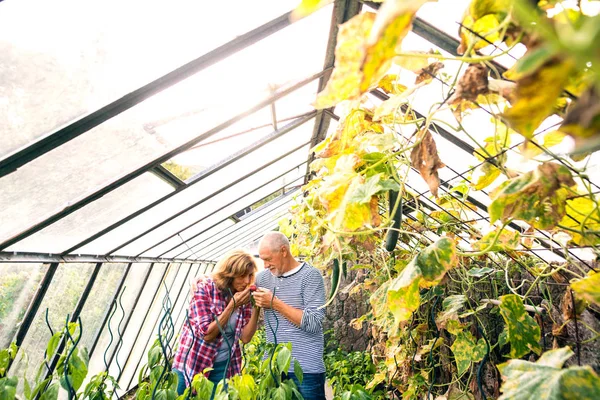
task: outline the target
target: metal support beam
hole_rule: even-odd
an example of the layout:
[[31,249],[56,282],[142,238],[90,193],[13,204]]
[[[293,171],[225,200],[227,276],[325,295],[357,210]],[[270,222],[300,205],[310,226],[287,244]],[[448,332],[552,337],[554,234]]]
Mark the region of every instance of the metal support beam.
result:
[[158,165],[150,170],[150,171],[170,185],[176,189],[180,189],[186,185],[183,181],[172,173],[162,165]]
[[28,237],[90,203],[100,198],[141,175],[150,169],[170,159],[174,156],[209,138],[239,121],[292,92],[323,76],[328,71],[321,71],[299,82],[279,91],[275,94],[233,117],[189,141],[153,160],[133,171],[117,179],[96,191],[71,204],[49,216],[49,217],[12,236],[0,244],[0,251]]
[[177,262],[201,262],[196,260],[162,258],[142,257],[118,256],[79,255],[63,255],[43,253],[13,252],[0,252],[0,263],[16,262],[35,263],[86,263],[95,262],[118,263],[147,263],[156,262],[160,263]]
[[127,110],[159,92],[177,83],[255,43],[290,25],[289,12],[257,28],[246,33],[163,76],[84,117],[60,129],[41,138],[34,143],[12,153],[0,160],[0,178],[14,171],[20,167],[97,126],[111,118]]
[[202,172],[191,178],[186,185],[166,195],[161,198],[123,218],[104,229],[94,234],[61,253],[62,254],[68,254],[102,236],[116,228],[138,216],[180,192],[199,182],[236,161],[253,152],[261,148],[265,145],[291,131],[304,123],[314,116],[315,112],[313,111],[300,116],[295,120],[286,125],[280,130],[275,131],[247,147],[237,152]]

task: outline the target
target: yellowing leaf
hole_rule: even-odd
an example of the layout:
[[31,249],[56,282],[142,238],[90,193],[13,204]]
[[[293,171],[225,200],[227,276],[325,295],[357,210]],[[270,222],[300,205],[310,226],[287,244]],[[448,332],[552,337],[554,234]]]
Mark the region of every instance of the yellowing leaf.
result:
[[504,382],[500,389],[502,393],[498,400],[523,400],[527,399],[548,400],[594,400],[600,398],[600,379],[590,366],[578,367],[573,366],[566,369],[562,368],[563,363],[574,354],[569,347],[546,351],[536,363],[520,360],[510,360],[506,363],[498,365]]
[[499,168],[488,162],[487,162],[477,167],[473,174],[474,178],[472,183],[472,187],[476,190],[481,190],[487,187],[491,184],[500,176],[501,172]]
[[340,26],[338,33],[335,54],[335,67],[325,89],[319,93],[314,105],[318,109],[329,108],[346,99],[354,99],[361,95],[360,84],[363,79],[362,66],[366,52],[365,42],[374,22],[376,14],[368,12],[357,15],[345,23]]
[[458,375],[461,376],[467,371],[472,361],[473,362],[477,362],[482,360],[486,353],[486,342],[481,337],[477,342],[474,338],[471,333],[467,331],[464,331],[457,334],[457,336],[451,347],[457,365]]
[[[361,69],[363,73],[360,89],[363,93],[367,91],[383,77],[390,67],[391,61],[394,57],[396,53],[396,47],[401,42],[411,29],[414,13],[404,13],[394,18],[383,30],[383,34],[374,42],[371,41],[365,49],[366,53]],[[373,27],[373,33],[375,31],[378,20],[376,20]],[[377,18],[381,17],[381,10]]]
[[405,86],[397,82],[398,76],[394,74],[390,75],[386,75],[380,80],[378,84],[378,88],[380,88],[387,94],[397,94],[401,93],[407,89]]
[[592,271],[588,276],[582,279],[571,284],[571,288],[582,298],[590,302],[600,306],[600,273],[596,273]]
[[455,242],[448,238],[441,238],[420,252],[420,253],[416,258],[417,263],[425,282],[427,282],[426,286],[430,286],[439,283],[447,271],[453,268],[457,265],[458,259],[456,253]]
[[446,166],[440,159],[437,152],[437,148],[434,140],[429,130],[422,130],[419,134],[417,140],[420,140],[419,144],[414,147],[410,155],[412,166],[418,170],[425,181],[428,185],[432,194],[437,198],[440,181],[437,170]]
[[481,239],[473,244],[473,249],[480,251],[485,249],[489,249],[489,251],[497,252],[511,250],[515,250],[519,247],[520,241],[520,234],[516,231],[509,231],[508,229],[504,228],[493,246],[492,244],[498,233],[499,228],[487,234]]
[[420,303],[419,285],[420,279],[417,269],[408,269],[407,272],[402,274],[391,283],[387,293],[387,306],[394,317],[397,323],[410,319],[412,314],[418,307]]
[[517,86],[515,90],[515,96],[516,100],[509,109],[505,110],[502,117],[506,119],[512,128],[527,138],[532,138],[533,133],[548,116],[553,113],[555,102],[562,92],[564,85],[567,83],[569,75],[573,68],[573,62],[566,60],[552,59],[539,68],[533,73],[517,81]]
[[511,345],[510,358],[520,358],[532,351],[539,355],[542,350],[539,343],[541,335],[539,326],[532,317],[528,315],[524,307],[522,299],[516,295],[506,295],[501,297],[500,312],[508,328],[508,339]]
[[425,249],[407,265],[393,281],[389,285],[387,291],[387,299],[386,303],[389,310],[393,314],[397,324],[410,318],[412,314],[418,307],[420,303],[419,287],[429,287],[439,283],[447,271],[456,266],[458,260],[456,254],[456,250],[454,242],[448,238],[442,238],[437,241]]
[[332,2],[332,0],[303,0],[298,6],[292,13],[290,17],[290,21],[296,21],[307,16],[311,14],[323,6]]
[[[563,141],[566,136],[566,134],[557,130],[546,133],[544,136],[544,139],[542,145],[543,147],[548,148],[558,145]],[[539,147],[535,146],[528,146],[525,155],[528,157],[534,157],[542,153],[542,151]]]
[[504,222],[511,218],[521,219],[539,229],[548,229],[553,227],[565,216],[565,202],[567,195],[567,191],[564,186],[570,187],[575,185],[570,172],[566,167],[553,163],[543,163],[535,170],[504,182],[489,195],[492,201],[488,209],[490,215],[491,223],[499,219]]
[[[427,67],[430,63],[430,58],[419,56],[404,55],[402,56],[397,56],[392,59],[393,63],[403,68],[412,72],[417,73]],[[419,54],[428,54],[423,52],[418,52],[414,51],[410,53]]]
[[592,246],[600,244],[600,239],[599,235],[591,233],[586,233],[586,231],[600,231],[600,209],[596,209],[596,199],[592,200],[587,196],[583,196],[567,200],[566,213],[560,224],[564,226],[578,230],[581,230],[583,223],[583,230],[579,233],[569,231],[569,234],[573,236],[573,242],[581,246],[591,245]]

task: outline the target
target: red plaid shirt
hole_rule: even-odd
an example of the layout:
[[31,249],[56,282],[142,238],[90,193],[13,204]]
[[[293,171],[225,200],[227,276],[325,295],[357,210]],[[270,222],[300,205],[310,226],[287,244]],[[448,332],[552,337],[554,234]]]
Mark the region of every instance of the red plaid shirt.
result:
[[[212,366],[223,339],[222,334],[211,342],[206,342],[202,339],[206,333],[210,324],[214,319],[213,314],[217,316],[221,315],[230,300],[223,291],[219,290],[213,280],[209,277],[202,277],[198,282],[197,290],[190,301],[189,310],[189,320],[195,337],[194,341],[189,323],[185,322],[181,333],[178,349],[173,362],[173,367],[187,375],[191,382],[193,376]],[[248,324],[252,313],[252,305],[249,303],[240,307],[237,319],[235,333],[235,339],[232,345],[232,354],[230,364],[226,376],[228,378],[241,372],[242,357],[239,342],[243,328]]]

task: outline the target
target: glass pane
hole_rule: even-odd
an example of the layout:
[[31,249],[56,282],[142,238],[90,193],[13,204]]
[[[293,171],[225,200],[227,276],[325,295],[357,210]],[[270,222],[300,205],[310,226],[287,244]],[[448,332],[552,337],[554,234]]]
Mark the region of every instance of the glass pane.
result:
[[[19,232],[99,188],[217,126],[269,97],[269,85],[280,85],[306,78],[321,70],[329,31],[331,7],[327,7],[313,15],[236,54],[169,88],[140,104],[27,164],[16,171],[0,179],[0,186],[8,189],[0,192],[0,220],[19,220],[19,226],[0,227],[0,240],[12,237]],[[163,125],[151,131],[144,128],[147,123],[162,118],[168,118],[191,109],[204,109],[202,113]],[[313,99],[302,99],[304,105]],[[22,218],[14,218],[18,211]],[[137,14],[136,20],[143,19]],[[215,19],[211,11],[211,19]]]
[[[74,263],[72,264],[60,264],[57,269],[39,309],[20,349],[27,354],[29,367],[26,374],[29,380],[33,379],[36,373],[36,368],[42,363],[46,346],[52,335],[47,326],[45,320],[46,309],[48,309],[48,319],[54,333],[64,328],[67,316],[73,313],[82,293],[90,278],[94,268],[94,264],[84,264]],[[9,371],[11,376],[23,376],[26,365],[19,356]],[[19,394],[23,393],[22,381],[20,381]]]
[[8,251],[15,251],[49,253],[61,253],[121,219],[160,198],[174,190],[172,186],[150,173],[146,173],[86,206],[31,236],[7,248]]
[[[301,166],[261,188],[260,184],[250,183],[244,186],[247,188],[245,192],[236,185],[211,199],[199,206],[202,208],[199,219],[195,219],[199,222],[181,232],[176,238],[175,242],[170,240],[142,254],[143,256],[156,257],[171,249],[174,245],[188,240],[192,237],[218,222],[229,217],[234,217],[240,211],[251,210],[251,206],[262,200],[269,195],[280,196],[281,192],[280,188],[287,184],[293,185],[301,184],[306,171],[306,164],[302,164]],[[280,166],[274,169],[269,168],[274,178],[282,175]],[[194,220],[187,217],[188,213],[183,215],[185,223],[184,227],[192,224]],[[261,178],[262,171],[251,178],[252,180]],[[274,179],[269,177],[261,179],[263,181],[266,179]],[[248,193],[247,195],[239,197],[243,193]]]
[[48,269],[48,265],[40,264],[30,264],[0,263],[0,348],[7,348],[13,339],[21,323],[26,311],[38,288],[40,282]]
[[[0,157],[30,143],[76,118],[83,116],[228,41],[294,8],[297,2],[290,0],[261,0],[253,1],[231,0],[211,4],[209,13],[202,2],[178,0],[169,3],[169,7],[158,1],[131,0],[126,3],[114,0],[86,3],[75,0],[60,0],[49,2],[38,0],[24,0],[13,2],[3,2],[0,14],[0,51],[10,68],[5,69],[0,91],[8,101],[0,103],[0,126],[4,126],[1,135]],[[61,101],[55,101],[59,89]]]
[[[119,381],[121,390],[117,392],[121,395],[133,385],[137,385],[137,377],[136,372],[139,366],[146,362],[147,347],[151,345],[157,334],[157,323],[162,312],[162,305],[165,294],[165,285],[171,292],[176,277],[180,271],[180,264],[170,264],[165,278],[162,274],[152,274],[153,282],[148,282],[132,318],[124,338],[123,348],[118,358],[122,371]],[[119,377],[119,366],[114,361],[109,370],[111,375]]]
[[[118,298],[118,303],[120,303],[112,316],[102,331],[94,351],[90,357],[90,362],[88,368],[88,378],[104,370],[105,370],[104,358],[106,353],[107,363],[119,342],[119,337],[118,330],[122,332],[128,319],[130,318],[133,311],[133,304],[139,292],[150,267],[150,264],[133,264],[130,269]],[[112,299],[111,287],[107,287],[107,292],[111,294]],[[112,343],[110,336],[110,331],[112,331],[113,336]],[[123,349],[123,343],[119,348],[120,353]],[[156,267],[156,271],[160,272],[161,268]],[[112,315],[112,308],[108,308]],[[151,286],[150,281],[147,285]],[[117,285],[113,287],[116,289]],[[121,309],[122,304],[123,310]]]
[[[131,385],[137,384],[136,380],[143,365],[147,363],[147,354],[153,343],[158,337],[160,322],[164,315],[163,302],[166,298],[166,292],[163,285],[159,292],[154,305],[149,314],[145,322],[140,336],[136,345],[136,350],[141,349],[137,344],[144,346],[139,357],[132,358],[133,363],[137,365],[136,371],[133,376],[134,380]],[[174,274],[174,281],[170,284],[166,283],[169,290],[168,295],[172,306],[173,306],[184,287],[189,288],[188,278],[190,270],[190,264],[183,264],[177,268]],[[163,326],[161,332],[165,332],[165,327]],[[180,295],[185,296],[185,294]]]
[[[309,142],[312,134],[313,124],[309,121],[292,131],[266,144],[258,150],[247,155],[196,183],[149,210],[76,251],[82,254],[106,254],[125,242],[166,219],[178,211],[190,206],[257,169],[291,151]],[[167,237],[202,217],[203,210],[208,209],[210,202],[219,206],[240,197],[240,193],[246,193],[295,166],[305,161],[308,157],[309,146],[307,145],[268,167],[227,189],[228,196],[223,200],[225,192],[219,194],[220,200],[214,197],[127,246],[114,252],[121,255],[137,255]]]
[[163,255],[170,258],[190,257],[195,258],[200,250],[206,245],[215,241],[227,233],[236,230],[240,227],[249,224],[254,223],[266,215],[272,215],[285,209],[291,204],[292,196],[286,196],[271,202],[256,210],[250,214],[246,215],[243,220],[234,224],[232,219],[228,219],[225,223],[219,224],[215,226],[209,225],[202,229],[201,234],[188,240],[188,242],[180,245],[176,248]]
[[289,206],[285,205],[253,221],[246,223],[244,221],[236,225],[232,228],[221,234],[216,236],[214,240],[208,240],[195,247],[196,255],[201,259],[216,260],[213,256],[225,248],[232,248],[241,247],[242,244],[255,237],[260,236],[265,232],[271,230],[277,225],[277,221],[289,212]]
[[[136,341],[137,335],[144,320],[145,316],[151,305],[158,287],[161,283],[168,264],[162,264],[154,263],[152,267],[148,280],[142,289],[138,301],[133,310],[127,310],[129,314],[127,326],[124,330],[123,341],[122,345],[116,354],[111,356],[113,359],[109,370],[111,375],[117,378],[120,376],[122,371]],[[106,348],[99,345],[99,349]],[[104,367],[104,363],[102,359],[101,365]],[[111,359],[107,357],[107,362]],[[93,359],[96,360],[96,354]]]

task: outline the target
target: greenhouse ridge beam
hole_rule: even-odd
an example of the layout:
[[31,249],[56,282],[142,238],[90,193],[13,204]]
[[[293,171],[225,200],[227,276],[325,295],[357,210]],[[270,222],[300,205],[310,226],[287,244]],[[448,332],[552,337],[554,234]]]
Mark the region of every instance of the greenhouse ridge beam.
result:
[[201,260],[176,259],[162,258],[143,257],[123,256],[118,255],[112,256],[88,255],[64,255],[44,253],[20,252],[0,252],[0,263],[18,262],[33,263],[89,263],[93,262],[108,263],[150,263],[154,262],[158,263],[179,262],[204,262]]
[[209,195],[178,212],[163,220],[159,223],[130,239],[124,243],[110,251],[106,254],[111,254],[151,232],[169,222],[182,215],[186,212],[209,200],[233,186],[243,181],[267,167],[272,165],[306,146],[309,142],[305,142],[284,154],[257,168],[228,184],[213,192]]
[[57,221],[69,215],[75,211],[111,192],[119,187],[141,175],[148,170],[170,159],[174,156],[188,149],[248,116],[265,107],[271,103],[304,86],[323,75],[326,71],[321,71],[301,81],[276,93],[252,107],[242,112],[200,135],[143,166],[108,184],[100,189],[69,205],[44,220],[37,223],[23,231],[11,237],[0,244],[0,251],[11,245],[35,233]]
[[315,111],[310,112],[300,116],[295,120],[285,125],[279,130],[275,131],[247,147],[235,153],[229,157],[212,166],[189,179],[186,185],[170,193],[114,223],[101,231],[94,234],[61,253],[62,254],[68,254],[102,236],[123,224],[138,216],[178,193],[195,184],[207,177],[260,148],[264,145],[278,138],[303,124],[315,115]]
[[155,94],[183,80],[229,56],[267,37],[291,24],[289,17],[291,12],[287,12],[279,17],[260,26],[205,54],[167,74],[82,118],[42,138],[30,145],[14,152],[0,160],[0,178],[14,171],[29,162],[47,153],[57,147],[75,138],[115,116],[129,109]]

